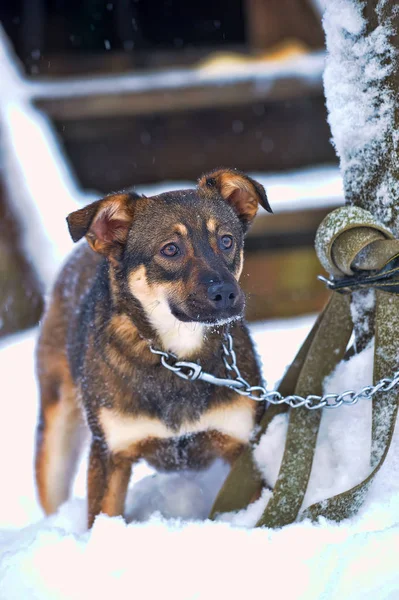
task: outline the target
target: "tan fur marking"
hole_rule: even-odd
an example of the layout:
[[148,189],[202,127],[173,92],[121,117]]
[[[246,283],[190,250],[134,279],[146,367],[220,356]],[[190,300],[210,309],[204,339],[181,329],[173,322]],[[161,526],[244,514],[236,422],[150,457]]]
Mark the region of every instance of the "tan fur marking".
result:
[[[134,348],[135,352],[144,352],[148,346],[146,341],[140,337],[137,328],[128,316],[124,314],[119,314],[112,317],[109,324],[108,329],[111,336],[119,339]],[[107,355],[110,362],[116,367],[121,369],[127,374],[131,373],[131,370],[134,366],[124,353],[120,353],[117,349],[111,346],[108,346],[107,351]]]
[[216,223],[215,219],[211,218],[207,221],[207,228],[209,232],[214,233],[216,230]]
[[258,208],[258,201],[256,195],[254,195],[252,184],[239,176],[234,176],[223,174],[221,177],[221,193],[224,198],[233,197],[233,193],[237,195],[237,199],[234,203],[240,204],[241,202],[245,203],[245,212],[251,220],[255,216]]
[[85,427],[81,410],[77,403],[75,390],[71,386],[64,385],[61,389],[61,397],[59,401],[45,408],[43,437],[37,459],[37,475],[40,498],[43,507],[47,515],[55,512],[60,505],[67,500],[71,481],[79,452],[85,433]]
[[124,375],[128,376],[131,375],[133,366],[130,361],[126,360],[126,357],[122,354],[116,349],[112,347],[108,346],[106,350],[106,355],[110,364],[118,371]]
[[215,253],[218,253],[219,251],[217,236],[213,234],[215,234],[217,225],[215,219],[211,218],[206,222],[207,229],[211,235],[209,241],[211,246]]
[[[119,294],[119,290],[116,282],[115,273],[112,267],[109,271],[110,293],[111,291],[112,301],[117,302]],[[114,262],[111,258],[111,263],[113,264]]]
[[118,194],[103,200],[86,235],[86,239],[93,250],[103,254],[109,254],[112,249],[118,244],[124,244],[133,218],[133,211],[129,201],[129,195],[125,194]]
[[180,321],[171,313],[168,302],[168,292],[171,296],[175,290],[173,286],[163,285],[158,285],[150,286],[147,281],[146,270],[143,265],[130,274],[129,279],[129,286],[132,293],[141,303],[146,314],[149,320],[161,339],[164,348],[175,353],[178,357],[188,357],[199,351],[202,345],[204,338],[204,326],[198,323],[185,323]]
[[131,472],[131,465],[130,461],[122,461],[124,463],[110,466],[111,472],[108,478],[107,484],[107,488],[104,495],[101,506],[101,511],[109,516],[119,516],[123,514],[126,494]]
[[214,448],[216,448],[218,454],[231,464],[235,463],[234,462],[242,451],[245,445],[241,440],[238,440],[230,436],[227,436],[217,431],[210,432],[210,440]]
[[116,194],[109,199],[105,199],[103,208],[102,206],[95,217],[93,224],[97,221],[105,216],[109,219],[114,220],[123,221],[129,223],[132,219],[132,213],[127,207],[125,203],[128,201],[129,197],[127,194]]
[[175,231],[183,236],[187,237],[188,236],[188,232],[187,228],[184,224],[180,223],[177,223],[175,227]]
[[220,175],[222,187],[222,196],[228,196],[237,189],[239,189],[245,192],[250,195],[254,195],[253,194],[252,184],[241,176],[235,176],[229,173],[229,174],[224,173]]
[[145,417],[125,415],[104,407],[100,409],[99,418],[106,437],[107,443],[112,452],[120,452],[148,438],[155,438],[164,439],[176,437],[187,434],[214,430],[234,438],[244,443],[249,441],[254,424],[254,403],[250,404],[247,399],[240,399],[236,402],[212,409],[204,413],[198,421],[192,422],[185,422],[177,432],[169,428],[158,419]]
[[[113,332],[124,341],[134,343],[138,342],[138,332],[136,327],[128,316],[124,314],[119,314],[113,316],[110,323],[110,326]],[[145,343],[143,340],[143,346]]]
[[235,277],[238,282],[241,276],[244,264],[244,253],[242,249],[240,252],[240,261],[237,269],[235,273]]

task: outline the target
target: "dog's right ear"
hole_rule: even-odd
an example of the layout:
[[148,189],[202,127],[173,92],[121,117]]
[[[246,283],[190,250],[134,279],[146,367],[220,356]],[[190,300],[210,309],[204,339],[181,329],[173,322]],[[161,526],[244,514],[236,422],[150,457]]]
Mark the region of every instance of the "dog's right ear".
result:
[[94,202],[87,206],[70,214],[67,218],[68,228],[73,241],[76,242],[85,236],[92,249],[101,254],[118,258],[120,255],[127,238],[127,235],[134,217],[134,211],[137,199],[141,197],[136,194],[124,193],[112,195]]
[[231,206],[238,216],[245,231],[246,231],[256,215],[259,204],[268,212],[272,212],[264,187],[259,183],[244,173],[236,169],[220,168],[207,173],[200,178],[198,182],[198,188],[207,196],[212,197],[215,193],[219,195]]

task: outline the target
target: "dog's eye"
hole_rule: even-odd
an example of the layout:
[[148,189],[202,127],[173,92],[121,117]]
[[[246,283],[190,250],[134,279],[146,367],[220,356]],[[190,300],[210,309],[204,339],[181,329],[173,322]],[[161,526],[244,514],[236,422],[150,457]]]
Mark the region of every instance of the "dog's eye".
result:
[[233,244],[233,239],[231,235],[224,235],[220,238],[219,242],[220,248],[223,250],[227,250],[231,248]]
[[171,243],[170,244],[166,244],[161,250],[161,254],[162,254],[167,257],[173,257],[177,255],[180,251],[179,247],[175,244]]

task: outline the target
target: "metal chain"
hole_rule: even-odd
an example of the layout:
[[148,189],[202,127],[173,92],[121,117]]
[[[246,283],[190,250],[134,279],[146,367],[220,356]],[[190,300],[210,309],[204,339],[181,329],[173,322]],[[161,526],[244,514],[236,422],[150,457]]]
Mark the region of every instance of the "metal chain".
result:
[[227,378],[220,378],[204,371],[199,364],[187,361],[181,361],[172,353],[159,350],[150,345],[150,351],[161,357],[161,364],[167,369],[173,372],[179,377],[189,381],[201,380],[215,385],[233,389],[239,394],[259,402],[265,401],[275,405],[286,404],[293,408],[305,407],[309,410],[315,410],[323,408],[334,409],[343,405],[350,406],[355,404],[361,399],[370,399],[378,392],[388,392],[399,384],[399,370],[395,372],[392,378],[383,378],[375,385],[365,386],[358,391],[348,390],[342,393],[329,393],[322,396],[316,395],[309,395],[305,397],[298,395],[283,396],[278,390],[268,391],[264,386],[251,386],[242,376],[238,366],[231,334],[226,334],[222,343],[223,353],[223,360],[228,376]]

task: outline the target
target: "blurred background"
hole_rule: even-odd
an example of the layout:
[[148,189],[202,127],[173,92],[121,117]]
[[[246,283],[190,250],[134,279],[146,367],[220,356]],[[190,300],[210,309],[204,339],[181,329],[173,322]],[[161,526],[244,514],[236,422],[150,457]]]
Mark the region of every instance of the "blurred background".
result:
[[108,192],[131,187],[149,193],[192,186],[202,172],[219,166],[238,167],[264,183],[275,215],[259,214],[248,238],[242,284],[248,295],[248,317],[251,321],[295,316],[318,311],[326,299],[326,290],[315,278],[321,271],[313,249],[315,230],[326,213],[343,203],[342,183],[328,125],[323,91],[324,37],[322,26],[323,0],[113,0],[0,0],[0,337],[34,326],[40,318],[44,298],[61,263],[71,248],[64,217],[72,210]]

